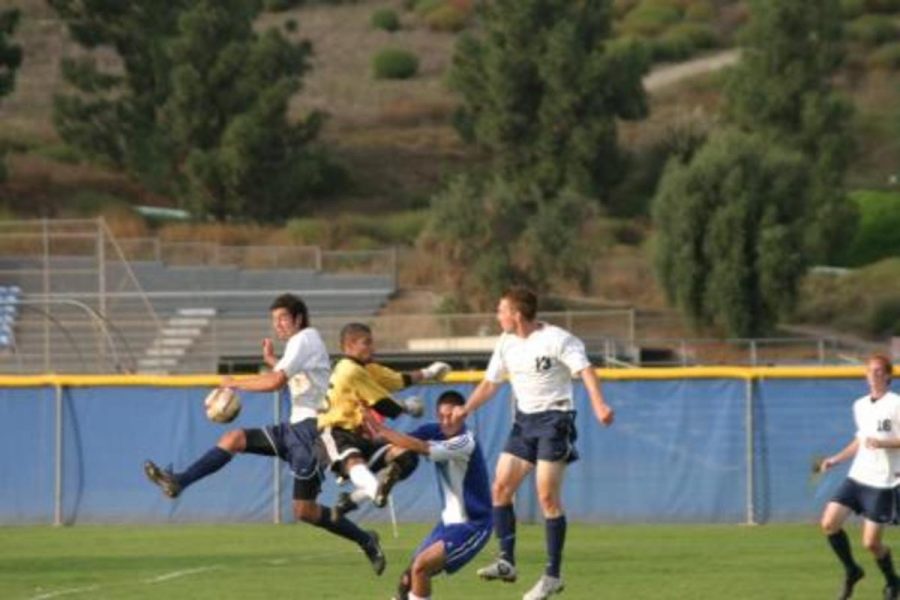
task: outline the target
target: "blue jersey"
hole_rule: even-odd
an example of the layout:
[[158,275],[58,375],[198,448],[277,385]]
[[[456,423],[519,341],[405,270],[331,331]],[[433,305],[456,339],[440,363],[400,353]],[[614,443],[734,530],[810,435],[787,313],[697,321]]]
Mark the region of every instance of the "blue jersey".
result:
[[464,428],[457,436],[447,439],[437,423],[430,423],[416,429],[410,435],[429,443],[429,459],[435,464],[439,490],[443,506],[441,518],[445,525],[473,522],[489,521],[492,516],[491,491],[487,468],[481,450],[472,433]]

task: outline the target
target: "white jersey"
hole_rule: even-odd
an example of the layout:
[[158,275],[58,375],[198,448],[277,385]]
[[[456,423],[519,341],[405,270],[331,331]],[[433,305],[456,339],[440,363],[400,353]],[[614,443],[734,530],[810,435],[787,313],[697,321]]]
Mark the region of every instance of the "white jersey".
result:
[[864,396],[856,401],[852,407],[857,430],[856,437],[859,443],[858,449],[847,477],[861,484],[878,488],[893,488],[900,484],[900,449],[873,449],[865,447],[865,438],[871,438],[883,440],[900,439],[900,395],[890,391],[874,402],[869,395]]
[[538,328],[525,339],[511,333],[502,333],[485,372],[485,379],[498,384],[508,375],[516,398],[518,410],[524,413],[533,413],[555,410],[574,411],[572,377],[590,365],[583,343],[568,331],[546,323],[540,323]]
[[315,418],[320,411],[324,409],[330,374],[330,359],[325,345],[317,329],[307,327],[298,332],[288,340],[284,353],[272,370],[284,372],[287,378],[291,401],[290,423],[295,423],[308,418]]

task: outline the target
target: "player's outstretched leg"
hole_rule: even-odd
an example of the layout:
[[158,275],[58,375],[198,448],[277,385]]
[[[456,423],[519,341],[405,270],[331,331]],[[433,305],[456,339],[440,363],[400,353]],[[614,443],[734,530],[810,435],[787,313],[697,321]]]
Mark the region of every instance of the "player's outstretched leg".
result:
[[173,499],[178,497],[182,490],[182,486],[178,482],[173,473],[169,470],[165,470],[161,468],[152,461],[148,460],[143,464],[144,472],[150,481],[160,487],[164,495]]
[[532,588],[523,596],[523,600],[543,600],[554,594],[562,592],[564,588],[564,584],[561,578],[551,576],[544,574]]
[[370,540],[368,544],[363,546],[363,550],[370,562],[375,573],[380,576],[384,572],[386,565],[386,557],[380,545],[380,538],[377,532],[370,530],[366,532],[369,536]]

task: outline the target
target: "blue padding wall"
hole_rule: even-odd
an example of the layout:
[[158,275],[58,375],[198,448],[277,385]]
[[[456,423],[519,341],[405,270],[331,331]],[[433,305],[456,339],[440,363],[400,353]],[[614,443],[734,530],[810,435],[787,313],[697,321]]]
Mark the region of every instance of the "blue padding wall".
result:
[[[563,491],[570,519],[607,522],[724,522],[812,521],[847,471],[841,468],[814,483],[809,477],[812,458],[835,452],[851,441],[854,432],[850,406],[866,389],[862,378],[743,379],[709,378],[604,380],[603,391],[617,413],[615,425],[605,429],[596,422],[584,389],[576,385],[580,459],[567,472]],[[181,471],[231,427],[208,422],[201,403],[208,387],[121,386],[63,387],[61,393],[61,493],[57,499],[57,390],[53,387],[0,387],[0,524],[53,523],[58,510],[64,523],[136,523],[292,520],[290,474],[271,458],[241,454],[221,471],[195,484],[174,502],[145,480],[141,464],[147,457]],[[395,488],[393,502],[400,521],[431,521],[438,517],[438,502],[434,470],[425,460],[413,476]],[[512,417],[510,390],[507,386],[470,419],[491,468],[504,445]],[[244,410],[233,426],[256,427],[272,423],[287,412],[287,401],[272,394],[244,394]],[[517,497],[517,512],[523,520],[540,520],[531,478]],[[431,410],[444,385],[412,388],[400,395],[422,395]],[[365,509],[357,515],[360,520],[387,520],[388,510]],[[330,478],[321,500],[329,505],[338,491]],[[405,416],[394,424],[400,430],[416,427],[416,421]],[[475,384],[464,383],[451,386],[467,394]]]

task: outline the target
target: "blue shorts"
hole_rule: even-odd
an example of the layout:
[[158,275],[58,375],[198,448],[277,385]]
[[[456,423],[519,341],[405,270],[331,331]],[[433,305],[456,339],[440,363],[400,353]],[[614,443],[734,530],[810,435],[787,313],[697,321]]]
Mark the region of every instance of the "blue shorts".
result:
[[579,458],[574,445],[577,435],[574,411],[550,411],[528,414],[517,411],[513,427],[503,451],[533,464],[539,460],[571,463]]
[[315,417],[291,424],[284,423],[259,429],[244,429],[247,440],[247,453],[277,456],[289,464],[294,480],[293,499],[314,500],[320,492],[324,475],[320,466],[315,449],[316,441],[318,437],[317,422]]
[[862,516],[867,520],[881,524],[898,524],[898,494],[900,494],[900,488],[877,488],[861,484],[852,479],[846,478],[833,497],[832,501],[847,507],[857,514]]
[[490,521],[479,521],[448,525],[439,522],[428,536],[422,541],[413,555],[413,559],[435,543],[440,541],[444,542],[445,558],[444,570],[448,575],[456,572],[477,555],[491,537],[492,527]]

